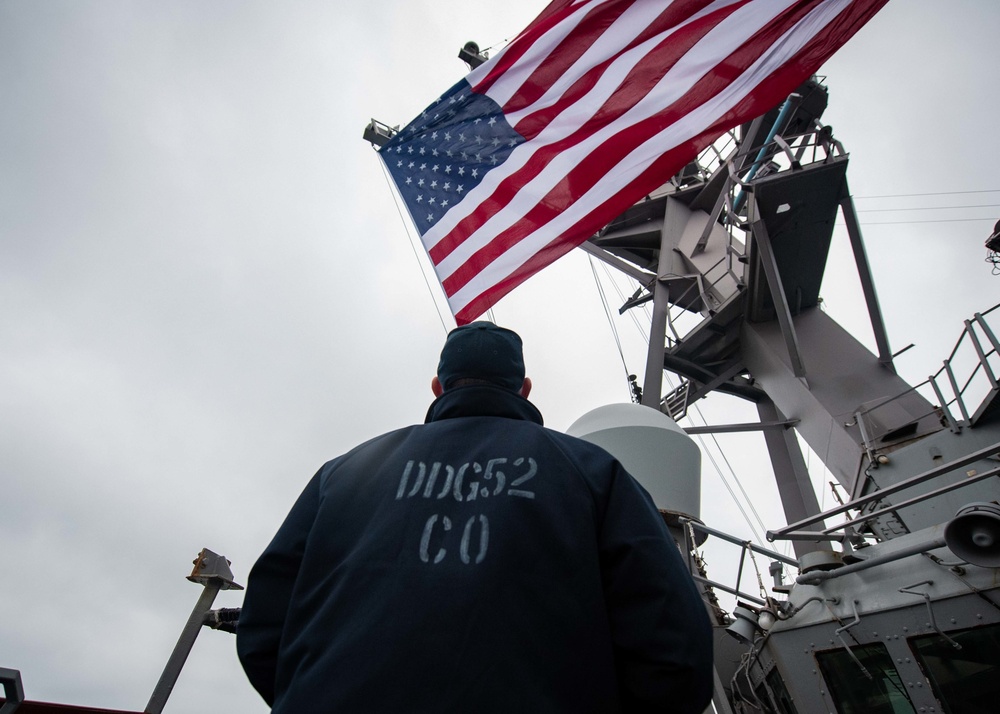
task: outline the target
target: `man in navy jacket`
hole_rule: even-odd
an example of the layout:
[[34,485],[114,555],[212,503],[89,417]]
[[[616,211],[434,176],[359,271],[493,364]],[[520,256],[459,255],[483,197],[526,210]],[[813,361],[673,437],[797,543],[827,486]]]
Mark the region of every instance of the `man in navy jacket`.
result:
[[305,489],[251,573],[237,633],[237,650],[249,680],[277,714],[364,712],[702,712],[711,698],[711,632],[705,607],[650,496],[605,450],[543,427],[541,414],[526,398],[532,384],[525,378],[520,337],[508,330],[481,321],[450,332],[432,386],[435,396],[425,423],[384,434],[325,464]]

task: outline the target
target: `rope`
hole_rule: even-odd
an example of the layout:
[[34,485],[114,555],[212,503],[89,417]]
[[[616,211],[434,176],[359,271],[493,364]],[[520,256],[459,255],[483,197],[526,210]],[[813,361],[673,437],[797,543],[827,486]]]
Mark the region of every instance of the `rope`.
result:
[[444,318],[433,288],[429,281],[424,267],[420,260],[419,253],[416,248],[414,237],[410,229],[410,225],[404,216],[399,203],[396,192],[393,189],[393,185],[384,162],[380,158],[379,163],[384,177],[389,188],[389,192],[392,197],[405,232],[407,235],[417,263],[422,276],[444,331],[447,335],[449,329]]
[[761,598],[767,601],[769,597],[765,588],[762,577],[753,549],[747,545],[745,549],[749,552],[752,563],[756,573]]
[[597,274],[593,256],[588,256],[592,272],[601,302],[603,307],[621,359],[627,382],[629,373],[623,350],[617,330],[612,317],[603,286]]

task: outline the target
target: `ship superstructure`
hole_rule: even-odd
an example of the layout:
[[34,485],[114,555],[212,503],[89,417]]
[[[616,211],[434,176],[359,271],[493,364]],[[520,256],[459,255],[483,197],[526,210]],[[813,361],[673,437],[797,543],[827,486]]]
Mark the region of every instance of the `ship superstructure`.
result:
[[[753,402],[760,422],[688,429],[692,432],[763,431],[787,525],[767,532],[769,540],[791,542],[795,558],[745,542],[697,519],[685,519],[683,543],[718,624],[716,710],[744,712],[989,712],[1000,692],[1000,602],[996,569],[1000,564],[1000,419],[997,411],[997,310],[988,306],[956,328],[957,344],[937,372],[919,385],[909,385],[896,372],[847,178],[848,153],[821,119],[829,93],[813,78],[772,111],[730,132],[654,194],[636,204],[591,239],[586,250],[634,278],[642,286],[621,310],[652,303],[649,353],[643,382],[634,392],[642,404],[682,420],[691,404],[715,391]],[[873,354],[821,309],[820,289],[837,217],[846,224],[878,352]],[[696,547],[706,535],[729,540],[743,549],[740,570],[749,556],[770,560],[771,586],[755,592],[743,584],[713,580],[698,565]],[[818,455],[848,498],[838,507],[821,512],[798,439]],[[719,609],[714,593],[720,588],[740,598],[731,615]],[[664,371],[680,377],[677,388],[663,390]],[[786,565],[794,568],[794,579],[785,583]]]

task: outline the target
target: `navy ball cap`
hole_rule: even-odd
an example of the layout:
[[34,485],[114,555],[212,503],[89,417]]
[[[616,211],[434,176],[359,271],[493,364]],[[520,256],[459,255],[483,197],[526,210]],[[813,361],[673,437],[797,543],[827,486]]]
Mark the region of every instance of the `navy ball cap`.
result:
[[521,338],[515,332],[486,321],[479,321],[458,327],[449,333],[442,351],[437,371],[438,378],[444,388],[448,389],[456,380],[463,379],[485,380],[514,392],[521,390],[525,376]]

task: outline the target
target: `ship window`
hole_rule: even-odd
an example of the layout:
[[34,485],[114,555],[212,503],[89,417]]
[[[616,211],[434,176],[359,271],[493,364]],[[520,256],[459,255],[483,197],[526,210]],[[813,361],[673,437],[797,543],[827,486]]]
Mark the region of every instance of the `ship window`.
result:
[[949,714],[990,714],[997,711],[997,701],[1000,697],[1000,625],[996,624],[947,634],[950,638],[961,645],[961,649],[957,649],[943,637],[937,634],[912,638],[909,643],[932,686],[937,697]]
[[754,691],[757,704],[759,705],[759,709],[755,709],[766,714],[777,714],[771,704],[770,696],[764,683],[762,681]]
[[773,668],[767,675],[766,680],[774,699],[779,714],[797,714],[791,698],[777,669]]
[[[816,654],[817,660],[839,714],[916,714],[902,683],[885,646],[882,643],[851,647],[851,654],[842,648]],[[860,668],[854,657],[863,665],[870,678]]]

